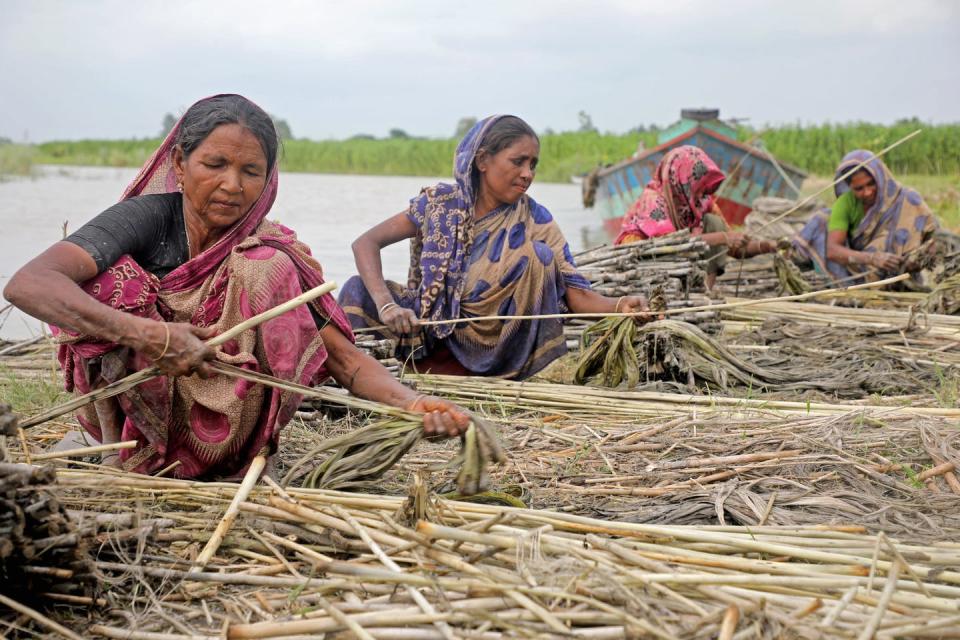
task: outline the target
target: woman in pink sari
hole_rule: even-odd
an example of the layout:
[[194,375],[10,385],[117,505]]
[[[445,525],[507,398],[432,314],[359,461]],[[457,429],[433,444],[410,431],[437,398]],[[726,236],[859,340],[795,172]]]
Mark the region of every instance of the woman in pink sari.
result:
[[723,273],[727,254],[742,258],[776,251],[776,243],[766,240],[754,240],[742,233],[730,231],[715,201],[715,195],[726,176],[703,150],[694,146],[681,146],[667,152],[659,164],[652,179],[623,218],[621,231],[614,243],[618,245],[661,236],[688,228],[712,248],[705,256],[708,288],[712,288],[718,275]]
[[266,220],[278,190],[277,136],[269,115],[240,95],[220,95],[199,101],[188,110],[123,194],[121,201],[27,264],[11,278],[3,294],[24,311],[54,326],[67,389],[83,394],[155,364],[164,374],[125,393],[83,408],[78,415],[81,426],[100,443],[135,439],[139,445],[109,462],[130,471],[153,473],[175,463],[174,477],[204,478],[237,477],[261,450],[276,451],[280,430],[292,418],[301,396],[215,374],[207,362],[213,359],[302,384],[312,384],[331,376],[354,394],[423,413],[427,433],[456,435],[465,429],[469,419],[461,408],[442,399],[417,395],[399,383],[379,363],[356,349],[346,316],[329,294],[245,332],[215,352],[203,341],[324,282],[319,264],[290,229]]

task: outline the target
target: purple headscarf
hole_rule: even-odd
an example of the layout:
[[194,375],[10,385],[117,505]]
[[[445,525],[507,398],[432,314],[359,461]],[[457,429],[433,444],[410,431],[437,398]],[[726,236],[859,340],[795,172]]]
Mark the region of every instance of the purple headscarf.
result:
[[[418,293],[414,311],[423,319],[440,320],[459,317],[465,270],[472,243],[473,209],[476,203],[477,187],[473,180],[474,160],[489,129],[506,115],[493,115],[477,122],[459,143],[455,152],[453,165],[455,184],[440,183],[434,187],[422,190],[419,196],[411,200],[409,218],[419,228],[423,219],[426,229],[412,241],[408,288]],[[437,339],[445,339],[455,330],[453,325],[429,326],[429,330]],[[487,215],[491,215],[516,207],[517,203],[503,206]]]
[[[870,253],[881,251],[901,256],[917,248],[938,229],[938,222],[921,197],[915,190],[900,185],[882,160],[868,150],[855,150],[844,156],[835,173],[835,179],[839,180],[835,187],[837,198],[850,190],[847,180],[840,180],[842,176],[861,163],[867,161],[862,168],[875,180],[877,192],[876,200],[857,227],[848,233],[847,244],[851,249]],[[820,271],[839,279],[847,279],[864,269],[860,266],[841,265],[826,258],[829,212],[820,212],[813,215],[793,241],[800,254],[813,262]],[[869,269],[869,278],[878,278],[877,273]]]

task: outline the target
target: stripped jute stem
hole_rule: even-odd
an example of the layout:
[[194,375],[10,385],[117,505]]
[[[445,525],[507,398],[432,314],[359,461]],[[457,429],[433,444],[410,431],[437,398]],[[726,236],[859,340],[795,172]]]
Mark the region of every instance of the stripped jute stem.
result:
[[[25,429],[39,424],[97,401],[115,396],[125,392],[144,382],[162,374],[161,370],[154,366],[137,372],[94,391],[74,398],[49,410],[23,421],[20,426]],[[212,347],[221,346],[241,333],[315,299],[320,296],[330,292],[337,287],[336,283],[331,281],[323,284],[290,300],[261,313],[208,340],[206,344]]]
[[21,614],[35,621],[51,631],[71,640],[83,640],[82,637],[73,632],[39,612],[8,597],[0,593],[0,604]]
[[266,464],[267,452],[262,450],[252,461],[226,512],[209,540],[191,568],[191,573],[196,573],[203,570],[219,548],[237,516],[241,502],[245,501],[256,484]]
[[76,457],[81,457],[93,454],[135,448],[139,443],[134,440],[130,440],[104,445],[98,445],[62,451],[56,451],[33,455],[31,460],[36,461]]
[[[853,285],[839,289],[826,289],[786,296],[745,300],[727,303],[668,309],[659,311],[590,313],[567,313],[524,315],[495,315],[438,320],[420,321],[417,326],[436,326],[495,320],[588,319],[608,318],[680,315],[704,311],[715,311],[774,303],[806,300],[829,294],[881,287],[908,279],[911,274],[900,274],[878,281]],[[378,331],[389,328],[385,325],[354,329],[354,333],[362,333]]]

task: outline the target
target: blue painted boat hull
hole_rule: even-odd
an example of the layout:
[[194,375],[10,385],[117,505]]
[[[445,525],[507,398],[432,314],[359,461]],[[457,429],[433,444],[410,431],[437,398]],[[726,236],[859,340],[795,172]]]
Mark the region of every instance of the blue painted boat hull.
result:
[[775,164],[763,150],[744,144],[704,127],[699,126],[635,157],[599,171],[595,207],[600,215],[605,229],[612,240],[619,233],[622,217],[639,196],[643,188],[651,179],[659,163],[668,150],[683,145],[692,145],[703,149],[728,176],[718,193],[718,203],[730,225],[740,225],[751,209],[753,200],[762,196],[796,198],[806,174],[797,168],[781,163]]

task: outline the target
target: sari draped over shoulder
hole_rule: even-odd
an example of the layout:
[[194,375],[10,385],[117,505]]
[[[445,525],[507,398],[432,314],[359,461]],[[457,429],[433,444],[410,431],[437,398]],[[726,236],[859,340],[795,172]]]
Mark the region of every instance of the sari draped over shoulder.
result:
[[[495,116],[479,122],[458,145],[454,163],[455,184],[441,183],[425,189],[411,201],[407,216],[418,232],[411,240],[409,276],[406,288],[392,282],[387,283],[396,303],[413,311],[422,320],[444,320],[495,315],[536,315],[566,312],[564,297],[567,287],[589,289],[589,282],[577,272],[569,246],[549,211],[525,194],[514,204],[503,205],[478,219],[473,214],[476,193],[471,174],[474,158],[486,131],[501,116]],[[567,351],[560,320],[502,320],[488,319],[467,323],[424,326],[416,337],[396,336],[384,329],[376,336],[399,341],[397,357],[422,359],[443,346],[471,373],[521,379],[533,374]],[[344,285],[339,300],[355,329],[381,325],[376,306],[359,277],[352,278]]]
[[[863,167],[875,181],[877,189],[876,200],[856,229],[848,233],[847,244],[853,250],[873,253],[877,251],[903,255],[919,246],[937,231],[939,225],[936,218],[918,193],[914,190],[899,184],[882,160],[867,150],[857,150],[847,154],[837,168],[835,175],[836,180],[861,163],[868,161]],[[888,275],[862,265],[843,265],[827,259],[826,251],[828,231],[829,212],[821,211],[814,214],[792,242],[801,257],[813,262],[816,269],[837,279],[860,281],[876,281]],[[835,185],[835,193],[838,198],[850,189],[845,179]]]
[[[225,233],[217,243],[159,279],[126,256],[81,287],[99,301],[121,311],[156,320],[190,323],[223,331],[323,283],[321,267],[291,230],[265,219],[278,193],[278,171],[274,166],[262,194],[247,214]],[[116,418],[122,422],[121,439],[138,441],[136,448],[120,452],[121,464],[128,470],[149,474],[179,461],[170,475],[188,478],[238,477],[261,450],[275,452],[280,432],[298,408],[302,396],[219,375],[205,381],[197,376],[154,378],[125,393],[83,408],[78,415],[81,424],[94,438],[101,439],[102,420]],[[307,386],[325,378],[327,353],[311,309],[301,306],[239,335],[220,349],[217,360]],[[85,393],[154,364],[142,354],[122,346],[54,327],[67,390]],[[181,123],[177,124],[126,190],[122,198],[174,191],[176,182],[169,156]],[[334,324],[352,340],[348,320],[329,293],[310,304],[317,317]]]
[[662,236],[680,230],[697,230],[702,228],[703,216],[710,211],[714,200],[714,194],[726,176],[705,152],[698,147],[686,145],[668,151],[657,167],[654,176],[625,215],[615,244],[622,244],[632,240]]

